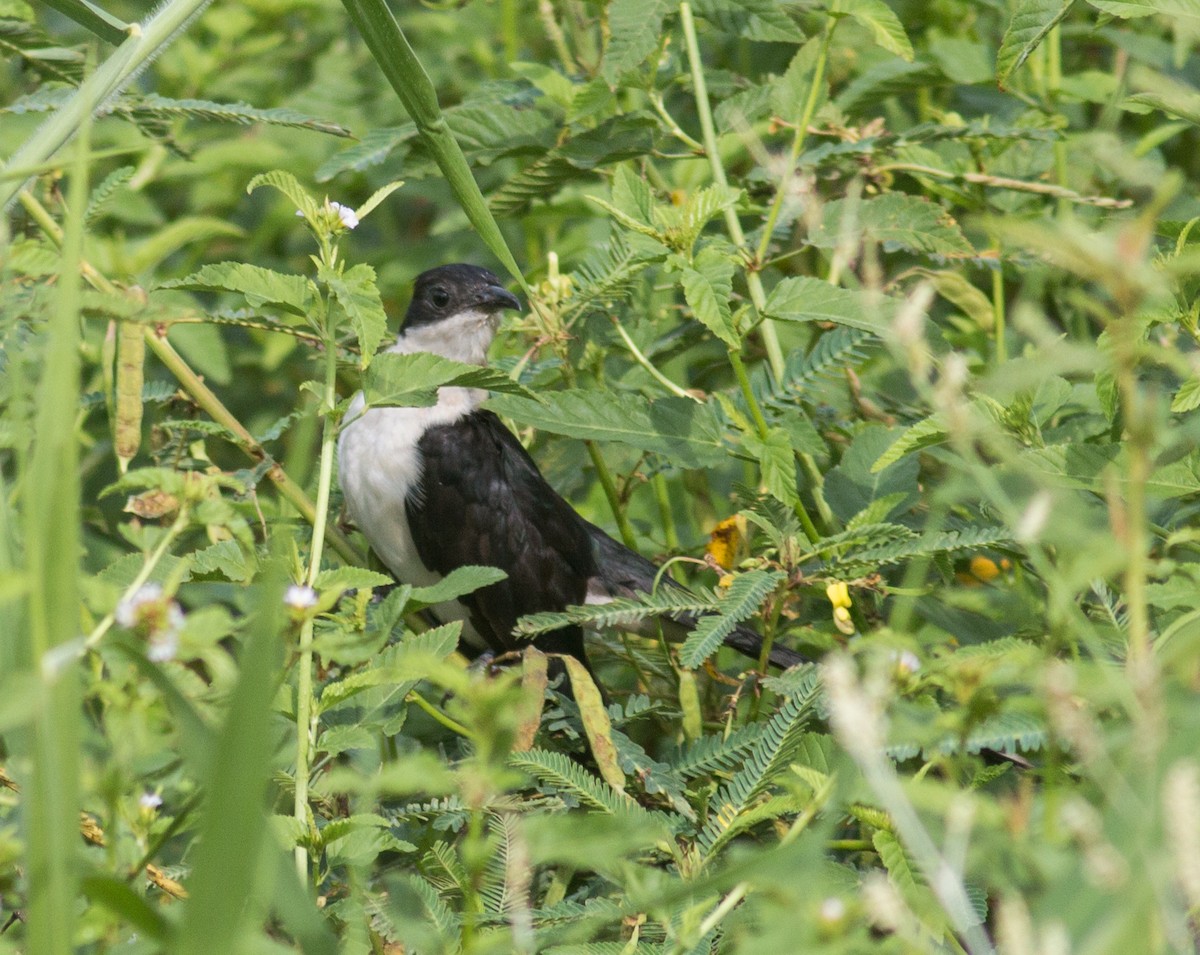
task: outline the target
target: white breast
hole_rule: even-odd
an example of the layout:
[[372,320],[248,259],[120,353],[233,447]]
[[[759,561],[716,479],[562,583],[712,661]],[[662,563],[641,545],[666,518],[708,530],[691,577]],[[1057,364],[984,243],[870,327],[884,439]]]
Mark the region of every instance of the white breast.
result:
[[[441,575],[428,569],[419,558],[410,530],[404,503],[411,493],[419,493],[423,467],[417,443],[427,428],[455,421],[477,408],[487,394],[476,389],[441,388],[437,405],[423,408],[366,408],[363,394],[357,394],[348,411],[338,442],[339,476],[348,513],[384,563],[400,582],[426,587],[442,579]],[[464,620],[464,637],[477,645],[482,642],[467,621],[467,611],[456,600],[433,608],[441,621]]]

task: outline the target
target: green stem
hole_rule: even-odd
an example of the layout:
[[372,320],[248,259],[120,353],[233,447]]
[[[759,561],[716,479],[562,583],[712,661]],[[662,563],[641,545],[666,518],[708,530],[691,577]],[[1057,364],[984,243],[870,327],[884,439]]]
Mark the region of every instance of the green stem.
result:
[[997,364],[1005,362],[1007,355],[1006,332],[1006,311],[1003,272],[1003,254],[1001,244],[997,241],[995,247],[997,264],[992,276],[992,299],[995,348],[995,355]]
[[664,541],[669,551],[675,552],[680,548],[680,542],[675,522],[665,475],[660,471],[655,473],[651,481],[660,515],[660,522],[664,535]]
[[807,129],[813,117],[823,82],[831,42],[837,19],[830,15],[826,20],[809,91],[801,117],[795,130],[789,156],[789,162],[782,175],[769,211],[763,233],[755,255],[756,263],[765,260],[774,231],[787,191],[788,180],[792,175],[807,135]]
[[1129,611],[1129,654],[1131,661],[1144,662],[1150,651],[1150,632],[1146,585],[1150,539],[1147,521],[1146,486],[1151,470],[1152,417],[1147,410],[1138,387],[1137,374],[1137,327],[1135,318],[1124,317],[1115,322],[1114,339],[1116,346],[1117,376],[1129,449],[1129,459],[1125,507],[1125,550],[1127,557],[1124,579],[1125,597]]
[[[759,438],[766,441],[769,429],[760,406],[754,394],[748,374],[740,355],[731,348],[728,353],[731,364],[744,397],[749,407]],[[794,510],[809,540],[814,543],[820,539],[821,535],[801,501],[797,500]]]
[[[728,182],[720,158],[691,6],[686,1],[680,4],[681,23],[689,62],[697,110],[701,126],[705,154],[708,159],[713,179],[718,185],[728,188]],[[770,367],[777,381],[782,379],[785,363],[777,332],[771,319],[763,319],[760,328]],[[759,274],[760,260],[754,259],[749,264],[746,275],[747,288],[756,311],[761,315],[767,298]],[[751,253],[735,209],[728,207],[723,212],[727,230],[734,244],[749,257]]]
[[[258,463],[268,458],[268,453],[169,343],[165,333],[148,326],[145,331],[147,344],[161,362],[176,378],[192,400],[214,420],[231,432],[244,452]],[[303,490],[289,477],[278,463],[273,463],[266,473],[282,495],[312,525],[316,519],[316,509]],[[22,191],[18,198],[23,207],[52,242],[62,248],[63,232],[48,211],[27,191]],[[334,525],[327,525],[325,531],[330,543],[347,562],[359,566],[365,565],[366,559]],[[96,290],[118,296],[122,291],[85,260],[80,260],[80,273]]]
[[614,479],[595,442],[587,439],[584,444],[618,525],[622,540],[631,550],[636,550],[636,539],[631,525],[621,503]]
[[[132,598],[147,581],[172,544],[188,525],[189,516],[187,508],[182,506],[176,519],[153,550],[136,576],[118,601],[118,605],[123,602]],[[86,648],[91,649],[99,642],[111,627],[115,620],[115,610],[105,616],[88,635],[84,642]]]
[[414,703],[438,723],[456,734],[468,739],[474,739],[474,735],[467,727],[453,719],[435,707],[418,692],[414,690],[408,693],[406,699]]
[[767,439],[769,428],[753,390],[746,367],[740,355],[736,350],[730,349],[728,353],[730,362],[736,378],[752,416],[758,436],[763,440]]
[[696,395],[687,391],[673,382],[654,366],[636,344],[615,315],[611,317],[615,327],[626,346],[635,359],[654,379],[675,396],[690,399],[699,403],[703,403]]
[[[134,77],[138,70],[163,49],[194,15],[204,8],[210,0],[167,0],[143,24],[129,24],[126,29],[127,38],[10,157],[5,167],[36,167],[45,162],[74,137],[96,111]],[[13,179],[6,181],[0,178],[0,209],[7,207],[22,186],[22,180]]]
[[[309,562],[304,583],[312,589],[320,573],[332,480],[333,464],[336,447],[337,423],[335,419],[337,401],[336,380],[337,366],[336,341],[328,327],[325,337],[325,370],[322,414],[324,418],[316,508]],[[296,760],[294,814],[301,832],[310,829],[308,801],[310,760],[313,740],[313,669],[314,665],[313,638],[314,617],[308,616],[300,630],[296,710],[297,753]],[[296,866],[302,883],[308,884],[308,852],[302,844],[295,847]]]

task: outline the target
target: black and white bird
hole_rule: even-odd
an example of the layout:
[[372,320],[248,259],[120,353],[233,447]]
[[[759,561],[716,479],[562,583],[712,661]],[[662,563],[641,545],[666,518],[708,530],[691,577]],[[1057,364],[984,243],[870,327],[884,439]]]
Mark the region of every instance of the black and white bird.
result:
[[[507,578],[433,610],[440,621],[463,620],[463,639],[477,649],[502,653],[526,645],[512,634],[520,616],[651,591],[658,568],[583,518],[549,485],[528,453],[495,414],[480,407],[488,393],[477,388],[441,387],[433,407],[366,407],[362,393],[350,405],[339,440],[339,473],[347,510],[383,563],[402,582],[425,587],[464,565],[487,565],[506,571]],[[392,353],[429,352],[466,363],[483,365],[504,309],[520,309],[520,303],[491,271],[465,263],[433,268],[417,277],[411,302]],[[544,652],[570,654],[586,664],[582,629],[571,625],[533,640]],[[740,626],[724,642],[755,659],[762,650],[762,637]],[[772,647],[771,663],[786,667],[804,659],[785,647]],[[696,620],[683,617],[664,623],[684,633]],[[663,584],[678,587],[664,575]]]

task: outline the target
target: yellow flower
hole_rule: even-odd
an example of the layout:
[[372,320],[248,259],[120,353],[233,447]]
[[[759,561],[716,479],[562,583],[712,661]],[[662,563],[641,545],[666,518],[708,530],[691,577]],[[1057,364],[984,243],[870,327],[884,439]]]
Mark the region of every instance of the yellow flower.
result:
[[835,608],[849,608],[852,604],[847,585],[844,581],[837,581],[827,585],[826,592],[828,598]]

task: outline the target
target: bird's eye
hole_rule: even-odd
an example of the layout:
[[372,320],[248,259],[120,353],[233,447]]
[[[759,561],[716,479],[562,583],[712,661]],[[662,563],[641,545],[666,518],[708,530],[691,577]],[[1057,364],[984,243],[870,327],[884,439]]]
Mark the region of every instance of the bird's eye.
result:
[[430,300],[434,306],[441,308],[446,306],[450,300],[450,296],[447,290],[440,286],[435,286],[430,292]]

